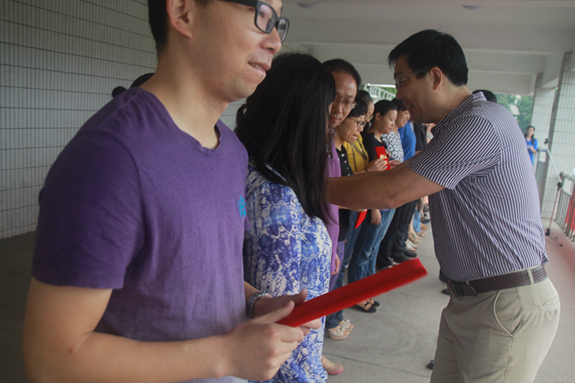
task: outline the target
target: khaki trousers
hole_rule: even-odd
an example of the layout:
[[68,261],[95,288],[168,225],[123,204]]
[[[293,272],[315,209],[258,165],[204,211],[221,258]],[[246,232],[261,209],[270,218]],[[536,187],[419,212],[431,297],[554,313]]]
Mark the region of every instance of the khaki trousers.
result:
[[550,347],[557,330],[560,314],[560,305],[558,293],[548,278],[535,284],[483,293],[475,297],[452,297],[442,313],[433,372],[431,378],[431,383],[526,383],[533,382],[538,370]]

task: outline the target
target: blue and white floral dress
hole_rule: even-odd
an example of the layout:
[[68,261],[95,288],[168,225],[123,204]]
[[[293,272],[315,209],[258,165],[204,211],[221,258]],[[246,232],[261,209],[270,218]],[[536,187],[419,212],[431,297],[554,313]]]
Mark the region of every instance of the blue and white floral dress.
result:
[[[269,181],[250,163],[248,170],[246,198],[246,208],[251,227],[246,233],[244,244],[244,266],[245,280],[258,289],[267,291],[273,296],[288,294],[297,294],[303,288],[308,289],[308,300],[328,292],[329,276],[332,244],[326,228],[320,218],[307,216],[295,193],[291,188]],[[322,318],[322,327],[309,333],[294,351],[292,355],[280,368],[277,374],[268,382],[327,382],[327,374],[321,363],[324,334],[324,318]]]

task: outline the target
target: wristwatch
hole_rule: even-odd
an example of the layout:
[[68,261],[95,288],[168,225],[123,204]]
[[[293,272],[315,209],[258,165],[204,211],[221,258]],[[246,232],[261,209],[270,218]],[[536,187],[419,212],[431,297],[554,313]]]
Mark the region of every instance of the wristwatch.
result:
[[248,299],[246,303],[246,314],[248,318],[253,318],[253,309],[256,301],[260,298],[264,296],[270,296],[272,295],[265,291],[260,291],[251,295]]

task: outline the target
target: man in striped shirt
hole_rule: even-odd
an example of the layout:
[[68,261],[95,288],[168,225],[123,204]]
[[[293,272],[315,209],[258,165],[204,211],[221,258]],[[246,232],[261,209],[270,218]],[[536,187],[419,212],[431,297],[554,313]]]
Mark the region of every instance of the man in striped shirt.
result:
[[466,87],[468,70],[462,49],[452,36],[433,30],[426,30],[413,35],[393,49],[387,60],[393,65],[398,98],[408,107],[413,121],[438,124],[432,130],[434,138],[420,153],[390,171],[329,180],[328,202],[352,208],[393,208],[429,194],[436,255],[443,273],[449,278],[450,302],[442,312],[432,383],[489,382],[532,382],[551,344],[557,329],[560,310],[559,298],[543,267],[548,261],[545,249],[545,239],[540,215],[537,187],[522,133],[513,117],[504,107],[487,101],[482,94],[474,94]]

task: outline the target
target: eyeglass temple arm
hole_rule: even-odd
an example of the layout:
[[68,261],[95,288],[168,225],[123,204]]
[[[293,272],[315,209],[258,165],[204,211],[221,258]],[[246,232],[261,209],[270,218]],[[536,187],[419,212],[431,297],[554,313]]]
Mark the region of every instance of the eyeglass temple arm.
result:
[[257,5],[258,1],[259,0],[225,0],[227,1],[243,5],[256,7],[255,6]]

